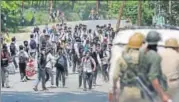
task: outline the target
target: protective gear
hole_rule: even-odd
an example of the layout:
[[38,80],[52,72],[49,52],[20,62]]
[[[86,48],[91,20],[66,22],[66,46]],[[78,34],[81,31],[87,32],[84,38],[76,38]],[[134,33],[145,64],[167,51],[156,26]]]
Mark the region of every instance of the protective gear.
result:
[[165,45],[167,47],[172,47],[176,48],[179,47],[177,39],[173,38],[169,38],[171,39],[166,40]]
[[128,47],[131,48],[140,48],[141,47],[143,43],[144,37],[141,33],[135,33],[134,35],[130,37],[128,44]]
[[150,31],[150,33],[149,31],[146,38],[146,42],[150,45],[156,45],[161,39],[160,34],[158,32],[154,31]]

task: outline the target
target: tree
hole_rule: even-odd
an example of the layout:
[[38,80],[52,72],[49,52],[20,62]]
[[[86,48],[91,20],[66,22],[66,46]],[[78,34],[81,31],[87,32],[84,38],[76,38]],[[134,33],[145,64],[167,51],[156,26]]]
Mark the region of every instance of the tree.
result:
[[142,12],[142,1],[140,0],[138,2],[138,11],[137,24],[139,27],[141,24]]
[[116,27],[116,31],[118,31],[120,24],[120,22],[122,17],[123,11],[124,5],[125,7],[126,0],[124,0],[122,3],[122,4],[119,10],[117,22]]

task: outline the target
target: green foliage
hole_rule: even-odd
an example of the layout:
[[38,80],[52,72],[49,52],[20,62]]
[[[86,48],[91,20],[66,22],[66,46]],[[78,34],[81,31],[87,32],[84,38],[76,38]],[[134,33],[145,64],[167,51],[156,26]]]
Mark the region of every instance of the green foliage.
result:
[[80,20],[80,16],[76,13],[66,13],[66,20],[69,21],[79,21]]
[[[22,12],[22,1],[11,1],[5,0],[7,1],[1,1],[1,12],[7,15],[7,26],[8,28],[14,30],[12,31],[16,31],[18,26],[20,26],[20,23],[22,19],[22,14],[24,15],[25,21],[24,26],[29,26],[31,22],[33,15],[35,18],[35,24],[39,25],[49,23],[49,5],[50,1],[24,1],[24,12]],[[90,1],[86,0],[86,1],[69,0],[66,0],[62,1],[53,1],[53,10],[58,10],[56,9],[63,11],[65,14],[65,19],[68,21],[87,20],[89,15],[92,8],[96,9],[96,1]],[[169,15],[168,10],[169,10],[168,1],[161,1],[155,5],[156,1],[143,1],[142,4],[142,24],[145,25],[151,25],[152,23],[152,18],[154,15],[156,10],[160,9],[155,6],[159,7],[158,6],[160,3],[161,7],[161,11],[162,9],[164,12],[163,16],[168,20],[170,20],[172,24],[177,25],[179,24],[179,1],[172,1],[172,15]],[[100,1],[99,10],[99,15],[103,17],[103,19],[117,19],[119,11],[119,9],[122,3],[122,1],[112,1],[111,5],[109,0],[102,0],[104,1]],[[123,15],[122,19],[126,19],[127,17],[131,18],[132,22],[135,24],[137,20],[138,8],[138,1],[127,1],[124,9],[123,10]],[[2,20],[1,25],[4,29],[4,25]]]

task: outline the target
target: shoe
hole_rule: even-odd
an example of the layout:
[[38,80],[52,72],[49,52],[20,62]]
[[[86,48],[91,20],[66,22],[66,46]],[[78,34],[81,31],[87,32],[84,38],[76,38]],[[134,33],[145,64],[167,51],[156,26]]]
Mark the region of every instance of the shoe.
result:
[[37,88],[33,88],[34,91],[38,91],[38,89]]
[[26,79],[27,80],[32,80],[27,77],[26,78]]
[[6,85],[6,88],[10,88],[9,84],[7,87]]
[[48,90],[47,88],[44,88],[42,89],[43,91]]
[[51,85],[51,88],[55,88],[55,85]]

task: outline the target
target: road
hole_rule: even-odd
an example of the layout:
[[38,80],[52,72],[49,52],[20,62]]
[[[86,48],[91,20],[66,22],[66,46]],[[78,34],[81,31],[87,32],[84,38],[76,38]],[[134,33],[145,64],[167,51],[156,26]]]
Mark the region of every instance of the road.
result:
[[[35,83],[37,78],[37,75],[36,75],[30,79],[33,79],[27,82],[20,82],[20,75],[18,71],[17,72],[15,75],[10,75],[10,82],[11,88],[7,89],[8,88],[3,88],[2,91],[2,102],[107,102],[107,94],[109,86],[109,84],[104,82],[103,81],[101,76],[98,77],[97,82],[97,86],[92,89],[93,90],[89,90],[86,92],[84,92],[82,88],[78,88],[78,75],[76,74],[70,74],[67,78],[66,87],[64,88],[51,88],[50,86],[50,82],[47,83],[47,88],[49,88],[49,90],[47,91],[41,91],[41,83],[39,86],[39,92],[34,92],[33,89]],[[75,26],[77,24],[82,23],[88,25],[88,28],[94,29],[96,26],[97,25],[102,25],[110,23],[113,25],[116,23],[116,20],[101,20],[97,21],[83,21],[66,23],[71,26]],[[18,45],[22,44],[24,40],[28,40],[30,32],[29,33],[24,35],[16,34],[17,42]],[[45,26],[40,26],[40,28],[43,28]],[[32,30],[32,27],[27,28]],[[69,69],[70,71],[72,70],[70,69]]]

